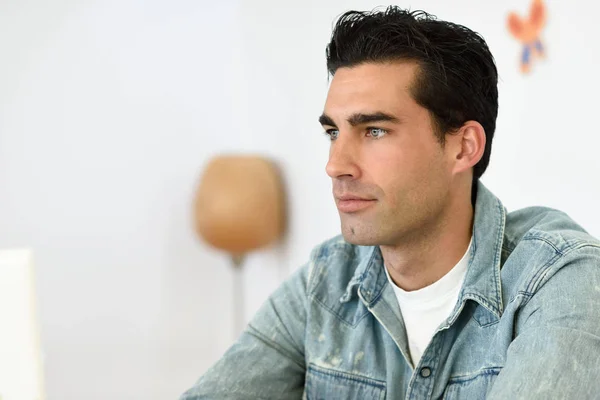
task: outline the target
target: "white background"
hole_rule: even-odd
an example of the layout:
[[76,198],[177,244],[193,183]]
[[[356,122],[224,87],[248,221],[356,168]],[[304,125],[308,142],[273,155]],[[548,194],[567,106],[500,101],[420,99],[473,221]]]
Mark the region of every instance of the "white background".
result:
[[[313,246],[340,231],[325,171],[328,143],[317,122],[328,87],[324,53],[334,19],[348,9],[368,10],[382,3],[344,0],[290,2],[269,0],[223,1],[137,1],[1,0],[0,11],[0,248],[27,247],[33,248],[48,400],[95,399],[175,399],[215,361],[233,340],[232,274],[227,256],[202,244],[193,234],[190,205],[203,166],[219,151],[252,152],[272,157],[282,168],[289,198],[290,221],[286,238],[281,244],[250,255],[244,268],[245,315],[248,320],[271,291],[292,271],[305,262]],[[518,68],[520,45],[506,32],[507,11],[527,12],[528,1],[429,0],[401,3],[468,26],[484,35],[496,58],[500,75],[500,112],[490,168],[482,180],[510,210],[530,205],[546,205],[564,210],[595,235],[600,235],[598,135],[600,32],[595,2],[549,2],[549,24],[543,36],[549,59],[534,65],[532,75],[523,77]]]

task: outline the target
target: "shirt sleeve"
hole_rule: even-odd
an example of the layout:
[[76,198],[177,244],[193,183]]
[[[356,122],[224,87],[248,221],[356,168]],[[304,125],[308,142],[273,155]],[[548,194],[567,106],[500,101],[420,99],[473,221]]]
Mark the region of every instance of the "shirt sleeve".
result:
[[529,300],[521,309],[516,321],[516,336],[508,348],[506,363],[496,380],[487,398],[495,400],[500,399],[589,399],[596,398],[600,392],[600,380],[597,375],[600,370],[600,246],[586,246],[570,252],[566,262],[554,274],[546,270],[539,280],[547,280],[532,294],[523,291],[522,296],[531,296]]
[[301,399],[303,394],[305,371],[304,342],[307,313],[307,280],[311,265],[307,264],[295,273],[278,288],[261,307],[241,336],[226,352],[223,357],[198,380],[195,385],[181,396],[180,400],[221,399],[239,400],[244,399]]

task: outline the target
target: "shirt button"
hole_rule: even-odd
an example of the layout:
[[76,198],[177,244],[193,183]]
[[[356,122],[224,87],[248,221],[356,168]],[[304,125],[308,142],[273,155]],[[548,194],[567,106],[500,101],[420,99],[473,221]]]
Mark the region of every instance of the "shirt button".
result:
[[420,375],[424,378],[428,378],[431,374],[431,369],[427,367],[422,367],[420,371]]

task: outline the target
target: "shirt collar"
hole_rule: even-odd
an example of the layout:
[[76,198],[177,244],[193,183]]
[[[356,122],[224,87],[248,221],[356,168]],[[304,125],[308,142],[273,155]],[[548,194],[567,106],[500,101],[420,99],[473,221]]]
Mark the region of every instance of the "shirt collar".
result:
[[504,238],[506,219],[506,209],[498,198],[491,193],[483,184],[479,181],[475,210],[472,247],[468,270],[459,299],[459,303],[467,299],[471,299],[479,303],[491,312],[495,319],[499,319],[503,312],[502,292],[500,275],[502,246]]

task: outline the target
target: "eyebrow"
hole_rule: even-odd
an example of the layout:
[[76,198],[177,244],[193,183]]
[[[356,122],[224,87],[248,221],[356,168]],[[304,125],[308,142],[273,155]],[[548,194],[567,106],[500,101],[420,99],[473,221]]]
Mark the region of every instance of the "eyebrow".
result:
[[[347,121],[351,126],[355,126],[368,123],[379,122],[389,122],[398,123],[399,119],[389,114],[382,112],[376,112],[367,114],[363,113],[356,113],[351,115],[347,120]],[[322,114],[319,118],[320,125],[326,125],[336,127],[336,125],[332,118],[326,115],[327,114]]]

